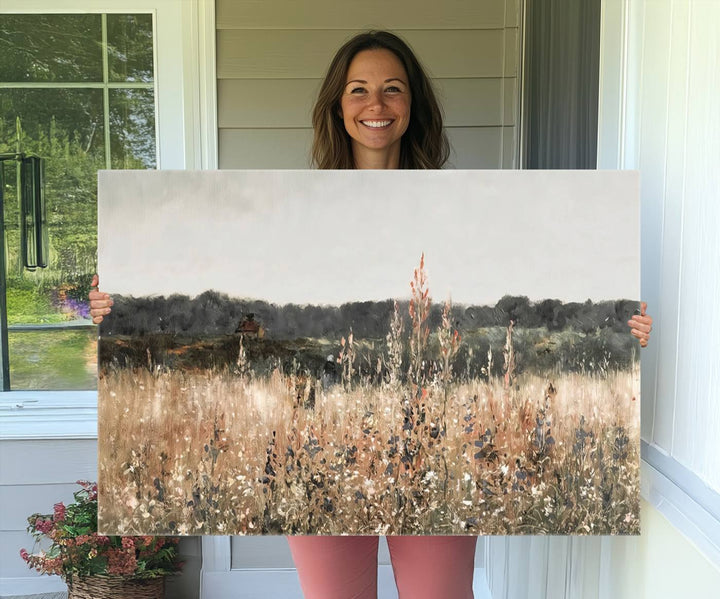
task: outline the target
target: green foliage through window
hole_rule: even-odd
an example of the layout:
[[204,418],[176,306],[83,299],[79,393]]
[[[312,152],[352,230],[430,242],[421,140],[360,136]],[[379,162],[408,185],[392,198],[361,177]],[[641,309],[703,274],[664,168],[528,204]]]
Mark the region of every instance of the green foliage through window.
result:
[[91,277],[97,270],[97,170],[106,168],[139,169],[156,167],[155,105],[152,14],[91,14],[0,14],[0,153],[21,151],[41,156],[45,161],[45,193],[50,247],[48,268],[31,272],[23,268],[20,250],[20,222],[14,161],[4,163],[3,241],[6,253],[7,309],[10,332],[10,374],[12,388],[94,388],[96,377],[88,375],[88,354],[95,354],[95,329],[84,331],[69,330],[13,331],[18,325],[50,325],[89,320],[87,299]]

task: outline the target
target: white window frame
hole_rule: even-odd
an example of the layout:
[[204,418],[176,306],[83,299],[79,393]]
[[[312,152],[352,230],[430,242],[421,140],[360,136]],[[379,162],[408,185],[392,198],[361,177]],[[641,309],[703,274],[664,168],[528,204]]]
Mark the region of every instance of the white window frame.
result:
[[[215,50],[215,0],[26,0],[22,3],[6,0],[0,0],[0,14],[136,13],[153,14],[155,99],[156,107],[157,163],[159,169],[217,169],[217,128]],[[0,439],[97,439],[97,391],[0,391]]]
[[[598,130],[598,169],[634,169],[637,137],[636,124],[630,118],[635,111],[637,100],[635,90],[627,89],[627,83],[640,75],[630,71],[633,67],[628,55],[639,52],[633,45],[639,43],[630,35],[633,22],[639,22],[635,13],[642,8],[641,3],[633,3],[629,0],[603,0],[601,18],[601,51]],[[720,568],[720,494],[706,484],[696,473],[650,441],[643,438],[641,442],[641,496],[657,509],[715,565]],[[657,376],[657,338],[643,354],[643,419],[655,409]],[[642,282],[642,297],[652,306],[660,307],[662,298],[659,282],[648,275]],[[640,252],[647,261],[654,252],[644,247]],[[642,242],[642,246],[652,246],[649,234]],[[643,271],[650,270],[645,263]]]

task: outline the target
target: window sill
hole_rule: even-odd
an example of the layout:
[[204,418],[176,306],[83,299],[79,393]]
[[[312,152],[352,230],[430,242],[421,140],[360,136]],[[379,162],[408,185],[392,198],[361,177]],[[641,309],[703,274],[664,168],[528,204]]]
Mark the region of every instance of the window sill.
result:
[[0,440],[43,439],[97,439],[97,391],[12,391],[0,393]]

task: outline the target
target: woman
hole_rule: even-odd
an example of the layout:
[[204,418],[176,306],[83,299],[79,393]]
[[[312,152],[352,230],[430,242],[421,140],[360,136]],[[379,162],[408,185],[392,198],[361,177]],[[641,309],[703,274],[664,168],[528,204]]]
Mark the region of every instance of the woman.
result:
[[[442,128],[442,116],[428,77],[408,46],[394,34],[380,31],[360,34],[349,41],[335,55],[324,80],[312,116],[314,131],[312,154],[314,164],[321,169],[436,169],[443,166],[449,155],[448,143]],[[468,599],[473,597],[472,586],[476,537],[408,537],[399,536],[387,538],[400,599]],[[306,599],[372,599],[376,594],[378,537],[296,537],[288,539]],[[98,324],[113,304],[110,296],[93,290],[90,295],[92,320]],[[641,314],[628,323],[643,347],[647,345],[652,319],[646,315],[644,303]]]

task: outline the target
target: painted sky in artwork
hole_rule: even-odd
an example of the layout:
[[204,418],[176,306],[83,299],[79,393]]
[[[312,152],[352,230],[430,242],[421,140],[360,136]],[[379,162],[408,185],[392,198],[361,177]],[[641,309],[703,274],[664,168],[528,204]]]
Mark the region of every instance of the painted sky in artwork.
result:
[[261,298],[277,303],[337,305],[345,302],[409,297],[408,282],[423,252],[435,300],[451,295],[454,303],[492,304],[505,295],[524,295],[533,300],[581,301],[639,297],[639,246],[638,173],[628,171],[100,171],[99,268],[102,290],[136,296],[182,293],[193,297],[211,288],[235,297]]

